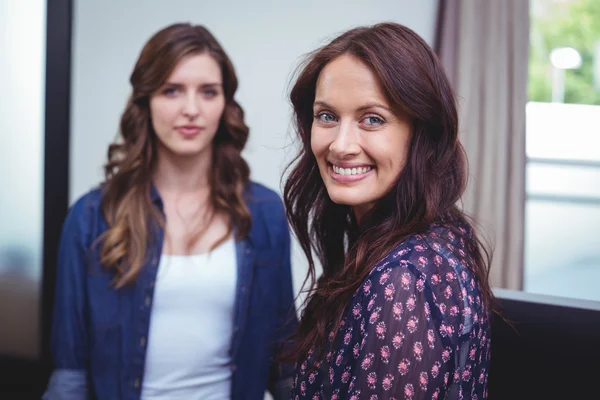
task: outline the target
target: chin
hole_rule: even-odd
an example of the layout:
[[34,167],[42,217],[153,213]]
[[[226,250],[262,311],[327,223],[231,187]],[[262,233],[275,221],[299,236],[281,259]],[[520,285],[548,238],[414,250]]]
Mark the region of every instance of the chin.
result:
[[328,190],[328,194],[330,198],[333,202],[337,204],[350,206],[355,207],[367,204],[371,202],[371,199],[367,198],[363,195],[356,193],[352,193],[346,190],[332,189],[334,190]]

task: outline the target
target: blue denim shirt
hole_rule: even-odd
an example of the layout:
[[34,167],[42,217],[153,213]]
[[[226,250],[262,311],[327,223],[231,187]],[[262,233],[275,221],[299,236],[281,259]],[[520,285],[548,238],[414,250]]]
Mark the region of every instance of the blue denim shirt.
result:
[[[93,246],[94,241],[108,228],[101,209],[101,189],[96,189],[83,196],[72,206],[64,223],[59,252],[51,345],[53,350],[54,370],[43,398],[50,400],[84,399],[131,400],[140,399],[155,279],[162,249],[164,232],[158,227],[152,230],[152,245],[148,249],[147,260],[135,284],[118,290],[111,285],[114,274],[99,264],[99,246]],[[267,388],[276,399],[288,398],[293,370],[279,366],[275,359],[279,343],[293,332],[297,323],[293,300],[293,291],[290,263],[290,236],[282,202],[276,193],[256,183],[250,183],[245,192],[245,200],[252,217],[252,228],[247,238],[236,242],[238,272],[234,314],[234,333],[231,339],[232,379],[231,400],[263,400]],[[151,196],[154,203],[162,211],[162,201],[153,187]]]

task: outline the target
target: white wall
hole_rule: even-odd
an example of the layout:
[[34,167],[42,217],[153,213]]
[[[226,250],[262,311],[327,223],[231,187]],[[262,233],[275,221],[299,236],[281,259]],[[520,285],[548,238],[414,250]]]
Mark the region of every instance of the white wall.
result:
[[[70,200],[73,201],[100,181],[107,147],[117,133],[119,118],[130,90],[128,79],[143,44],[158,29],[175,22],[190,22],[205,25],[221,43],[236,67],[240,84],[237,98],[246,112],[246,121],[250,128],[250,139],[244,154],[252,170],[252,179],[280,191],[280,178],[283,167],[293,152],[290,146],[290,109],[287,97],[290,74],[302,55],[322,44],[325,39],[354,26],[385,21],[399,22],[413,29],[431,44],[433,40],[437,0],[377,0],[279,1],[259,0],[252,2],[228,0],[205,2],[194,0],[128,0],[82,1],[75,1],[72,96]],[[306,265],[300,253],[294,256],[295,283],[298,288],[304,277]]]
[[38,356],[39,289],[42,267],[43,211],[44,122],[46,2],[42,0],[21,0],[17,1],[0,1],[0,128],[0,186],[2,190],[0,197],[0,355],[34,358]]

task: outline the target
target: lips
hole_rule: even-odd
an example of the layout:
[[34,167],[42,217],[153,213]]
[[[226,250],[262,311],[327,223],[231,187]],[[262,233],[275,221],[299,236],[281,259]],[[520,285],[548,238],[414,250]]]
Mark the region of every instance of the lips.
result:
[[176,130],[184,136],[187,137],[191,137],[195,136],[201,132],[202,128],[202,127],[197,126],[193,125],[184,125],[186,126],[181,126],[176,128]]

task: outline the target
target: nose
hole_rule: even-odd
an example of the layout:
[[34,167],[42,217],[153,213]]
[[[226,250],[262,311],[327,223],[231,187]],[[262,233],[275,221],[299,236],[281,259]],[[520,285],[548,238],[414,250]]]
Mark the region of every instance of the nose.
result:
[[334,139],[329,146],[329,150],[332,154],[334,156],[339,159],[345,159],[359,154],[361,150],[359,143],[359,134],[357,127],[354,126],[351,121],[345,122],[342,121],[339,126]]
[[192,119],[196,118],[200,114],[199,100],[195,94],[189,94],[186,98],[185,103],[183,109],[183,113],[187,118]]

